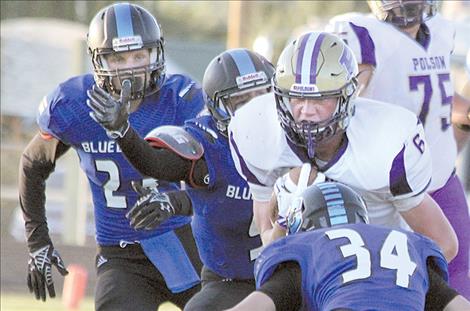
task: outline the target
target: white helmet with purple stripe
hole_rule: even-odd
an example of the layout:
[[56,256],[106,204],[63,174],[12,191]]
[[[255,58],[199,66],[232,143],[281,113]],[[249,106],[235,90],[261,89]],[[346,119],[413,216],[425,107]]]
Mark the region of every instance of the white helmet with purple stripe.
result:
[[[354,105],[349,101],[355,94],[357,87],[357,81],[358,67],[357,62],[351,50],[339,37],[327,32],[311,32],[302,35],[287,46],[280,55],[273,80],[277,108],[281,124],[288,138],[295,144],[310,149],[318,142],[333,136],[339,131],[343,131],[348,127],[350,117],[354,114]],[[293,117],[290,98],[311,99],[323,99],[332,97],[337,98],[336,110],[330,118],[321,122],[305,121],[296,122]]]

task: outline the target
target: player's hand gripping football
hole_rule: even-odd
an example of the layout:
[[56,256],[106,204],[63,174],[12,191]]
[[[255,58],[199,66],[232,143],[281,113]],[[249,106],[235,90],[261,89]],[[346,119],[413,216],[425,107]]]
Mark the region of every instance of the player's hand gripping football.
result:
[[298,177],[297,184],[292,180],[289,173],[287,173],[283,176],[279,178],[276,182],[274,186],[274,194],[277,200],[278,216],[277,223],[282,227],[286,228],[287,224],[287,217],[290,209],[296,197],[300,195],[307,187],[309,183],[310,174],[312,169],[310,164],[306,163],[301,167],[300,173]]
[[128,119],[129,115],[130,101],[131,90],[132,86],[130,80],[124,80],[122,84],[120,99],[118,100],[114,98],[102,88],[95,84],[92,89],[87,91],[88,98],[86,104],[91,109],[90,116],[106,130],[108,135],[113,138],[123,137],[129,128],[129,123]]
[[52,264],[56,267],[61,275],[64,276],[68,274],[67,270],[64,263],[59,254],[52,245],[47,245],[29,254],[28,271],[27,283],[28,285],[29,291],[35,295],[36,299],[46,301],[46,287],[50,297],[53,298],[56,296],[52,275]]
[[155,186],[151,187],[143,187],[140,183],[132,181],[132,185],[134,189],[139,195],[140,197],[131,210],[127,213],[126,217],[130,220],[130,225],[136,230],[140,229],[151,230],[159,226],[163,222],[175,214],[175,210],[168,194],[159,192]]

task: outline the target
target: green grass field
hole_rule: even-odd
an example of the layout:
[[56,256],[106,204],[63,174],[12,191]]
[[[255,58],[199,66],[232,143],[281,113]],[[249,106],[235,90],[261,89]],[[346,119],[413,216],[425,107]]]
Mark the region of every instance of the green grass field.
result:
[[[28,295],[15,294],[7,293],[1,293],[0,299],[1,297],[0,310],[3,311],[71,311],[65,308],[61,301],[60,297],[53,299],[49,299],[45,302],[40,301],[36,301],[32,296]],[[86,297],[81,303],[79,308],[72,311],[75,311],[94,311],[94,303],[92,297]],[[157,311],[177,311],[180,310],[173,305],[169,303],[164,303]]]

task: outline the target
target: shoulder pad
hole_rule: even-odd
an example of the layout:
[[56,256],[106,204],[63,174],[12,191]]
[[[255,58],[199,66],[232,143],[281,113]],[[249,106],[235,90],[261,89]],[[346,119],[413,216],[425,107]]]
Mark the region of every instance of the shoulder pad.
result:
[[145,139],[152,147],[169,149],[185,159],[192,160],[196,160],[201,158],[204,152],[203,146],[181,127],[168,125],[155,128],[146,135]]

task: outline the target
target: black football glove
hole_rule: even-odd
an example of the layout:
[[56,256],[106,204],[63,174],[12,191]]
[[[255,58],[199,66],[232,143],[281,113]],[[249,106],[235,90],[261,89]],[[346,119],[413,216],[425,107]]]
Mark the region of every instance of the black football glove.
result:
[[27,282],[29,291],[35,295],[36,299],[46,301],[46,287],[51,298],[56,297],[52,275],[52,271],[51,266],[54,265],[62,276],[69,274],[64,263],[59,254],[52,245],[47,245],[29,254],[30,258],[28,264],[28,273]]
[[135,191],[139,194],[140,198],[138,200],[126,216],[130,221],[130,225],[136,230],[140,229],[151,230],[156,228],[163,222],[175,214],[175,209],[168,194],[164,193],[160,193],[156,187],[143,187],[140,183],[132,181],[132,185]]
[[129,124],[128,119],[129,115],[131,88],[131,84],[130,80],[124,80],[122,86],[120,99],[118,100],[114,98],[102,88],[95,84],[92,89],[87,91],[88,98],[86,102],[88,107],[91,109],[90,116],[106,130],[108,135],[113,138],[123,137],[129,128]]

